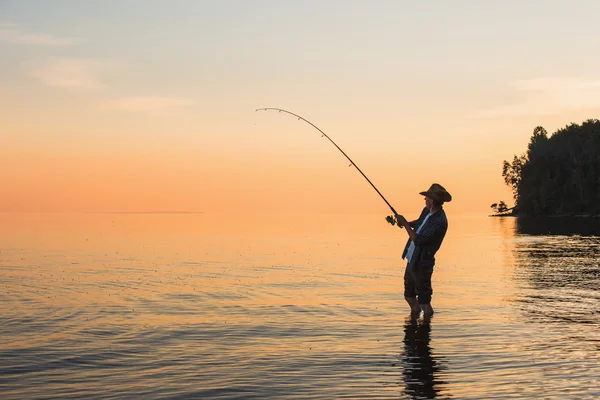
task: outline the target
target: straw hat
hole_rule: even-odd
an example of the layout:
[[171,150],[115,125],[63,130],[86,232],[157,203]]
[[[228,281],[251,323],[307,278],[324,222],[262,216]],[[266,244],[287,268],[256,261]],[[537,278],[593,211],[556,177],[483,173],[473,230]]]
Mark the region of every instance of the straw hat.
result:
[[435,182],[427,191],[421,192],[419,194],[440,202],[449,202],[452,200],[452,196],[447,192],[445,188]]

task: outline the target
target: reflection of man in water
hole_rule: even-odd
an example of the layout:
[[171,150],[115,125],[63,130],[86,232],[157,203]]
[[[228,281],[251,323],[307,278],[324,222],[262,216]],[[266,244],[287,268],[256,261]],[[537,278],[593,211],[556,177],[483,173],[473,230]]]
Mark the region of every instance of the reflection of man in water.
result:
[[452,196],[440,185],[434,183],[427,191],[419,193],[425,197],[426,205],[417,220],[409,222],[401,215],[395,215],[399,227],[404,227],[409,237],[402,255],[403,259],[408,260],[404,276],[404,296],[411,308],[411,312],[416,315],[423,311],[424,315],[430,316],[434,313],[431,304],[432,291],[431,279],[435,262],[435,255],[442,243],[448,227],[448,223],[445,212],[442,207],[444,203],[452,200]]
[[405,392],[410,398],[419,399],[434,399],[440,390],[439,384],[443,382],[441,382],[435,379],[440,367],[437,362],[433,359],[430,346],[430,324],[426,321],[419,321],[414,318],[407,318],[404,328],[405,332],[404,343],[404,354],[402,358],[403,368],[403,377],[405,385]]

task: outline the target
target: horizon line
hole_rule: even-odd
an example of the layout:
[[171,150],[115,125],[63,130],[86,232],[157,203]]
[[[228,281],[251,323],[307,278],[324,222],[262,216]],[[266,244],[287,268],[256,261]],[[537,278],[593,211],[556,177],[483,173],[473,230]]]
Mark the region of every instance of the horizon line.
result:
[[155,211],[150,210],[148,211],[89,211],[83,213],[90,214],[203,214],[206,212],[202,211],[159,211],[161,210]]

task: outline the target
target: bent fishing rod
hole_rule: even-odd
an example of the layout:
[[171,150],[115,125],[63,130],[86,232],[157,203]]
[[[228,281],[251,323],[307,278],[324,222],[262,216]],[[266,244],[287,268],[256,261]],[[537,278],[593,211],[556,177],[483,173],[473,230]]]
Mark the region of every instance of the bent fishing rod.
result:
[[[301,120],[307,123],[317,130],[322,134],[322,137],[326,137],[351,163],[350,166],[354,166],[380,196],[391,210],[393,212],[394,216],[398,214],[392,206],[375,186],[356,164],[335,142],[324,132],[314,124],[306,119],[292,112],[282,109],[268,107],[270,108],[259,108],[254,111],[276,111],[286,113],[296,117]],[[387,216],[385,220],[394,226],[396,222],[393,216]]]

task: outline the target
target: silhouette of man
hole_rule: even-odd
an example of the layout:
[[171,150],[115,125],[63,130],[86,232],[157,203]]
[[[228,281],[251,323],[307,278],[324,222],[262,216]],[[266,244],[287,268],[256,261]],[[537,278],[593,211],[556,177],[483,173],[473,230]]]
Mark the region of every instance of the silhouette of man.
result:
[[404,216],[396,214],[396,221],[399,227],[404,227],[409,237],[402,255],[402,259],[406,259],[407,263],[404,276],[404,296],[411,309],[411,313],[418,316],[422,310],[425,316],[431,316],[434,312],[431,304],[432,292],[431,278],[435,263],[435,255],[442,243],[448,227],[448,223],[443,204],[452,200],[452,196],[441,185],[434,183],[427,191],[419,193],[425,197],[425,207],[417,220],[408,222]]

